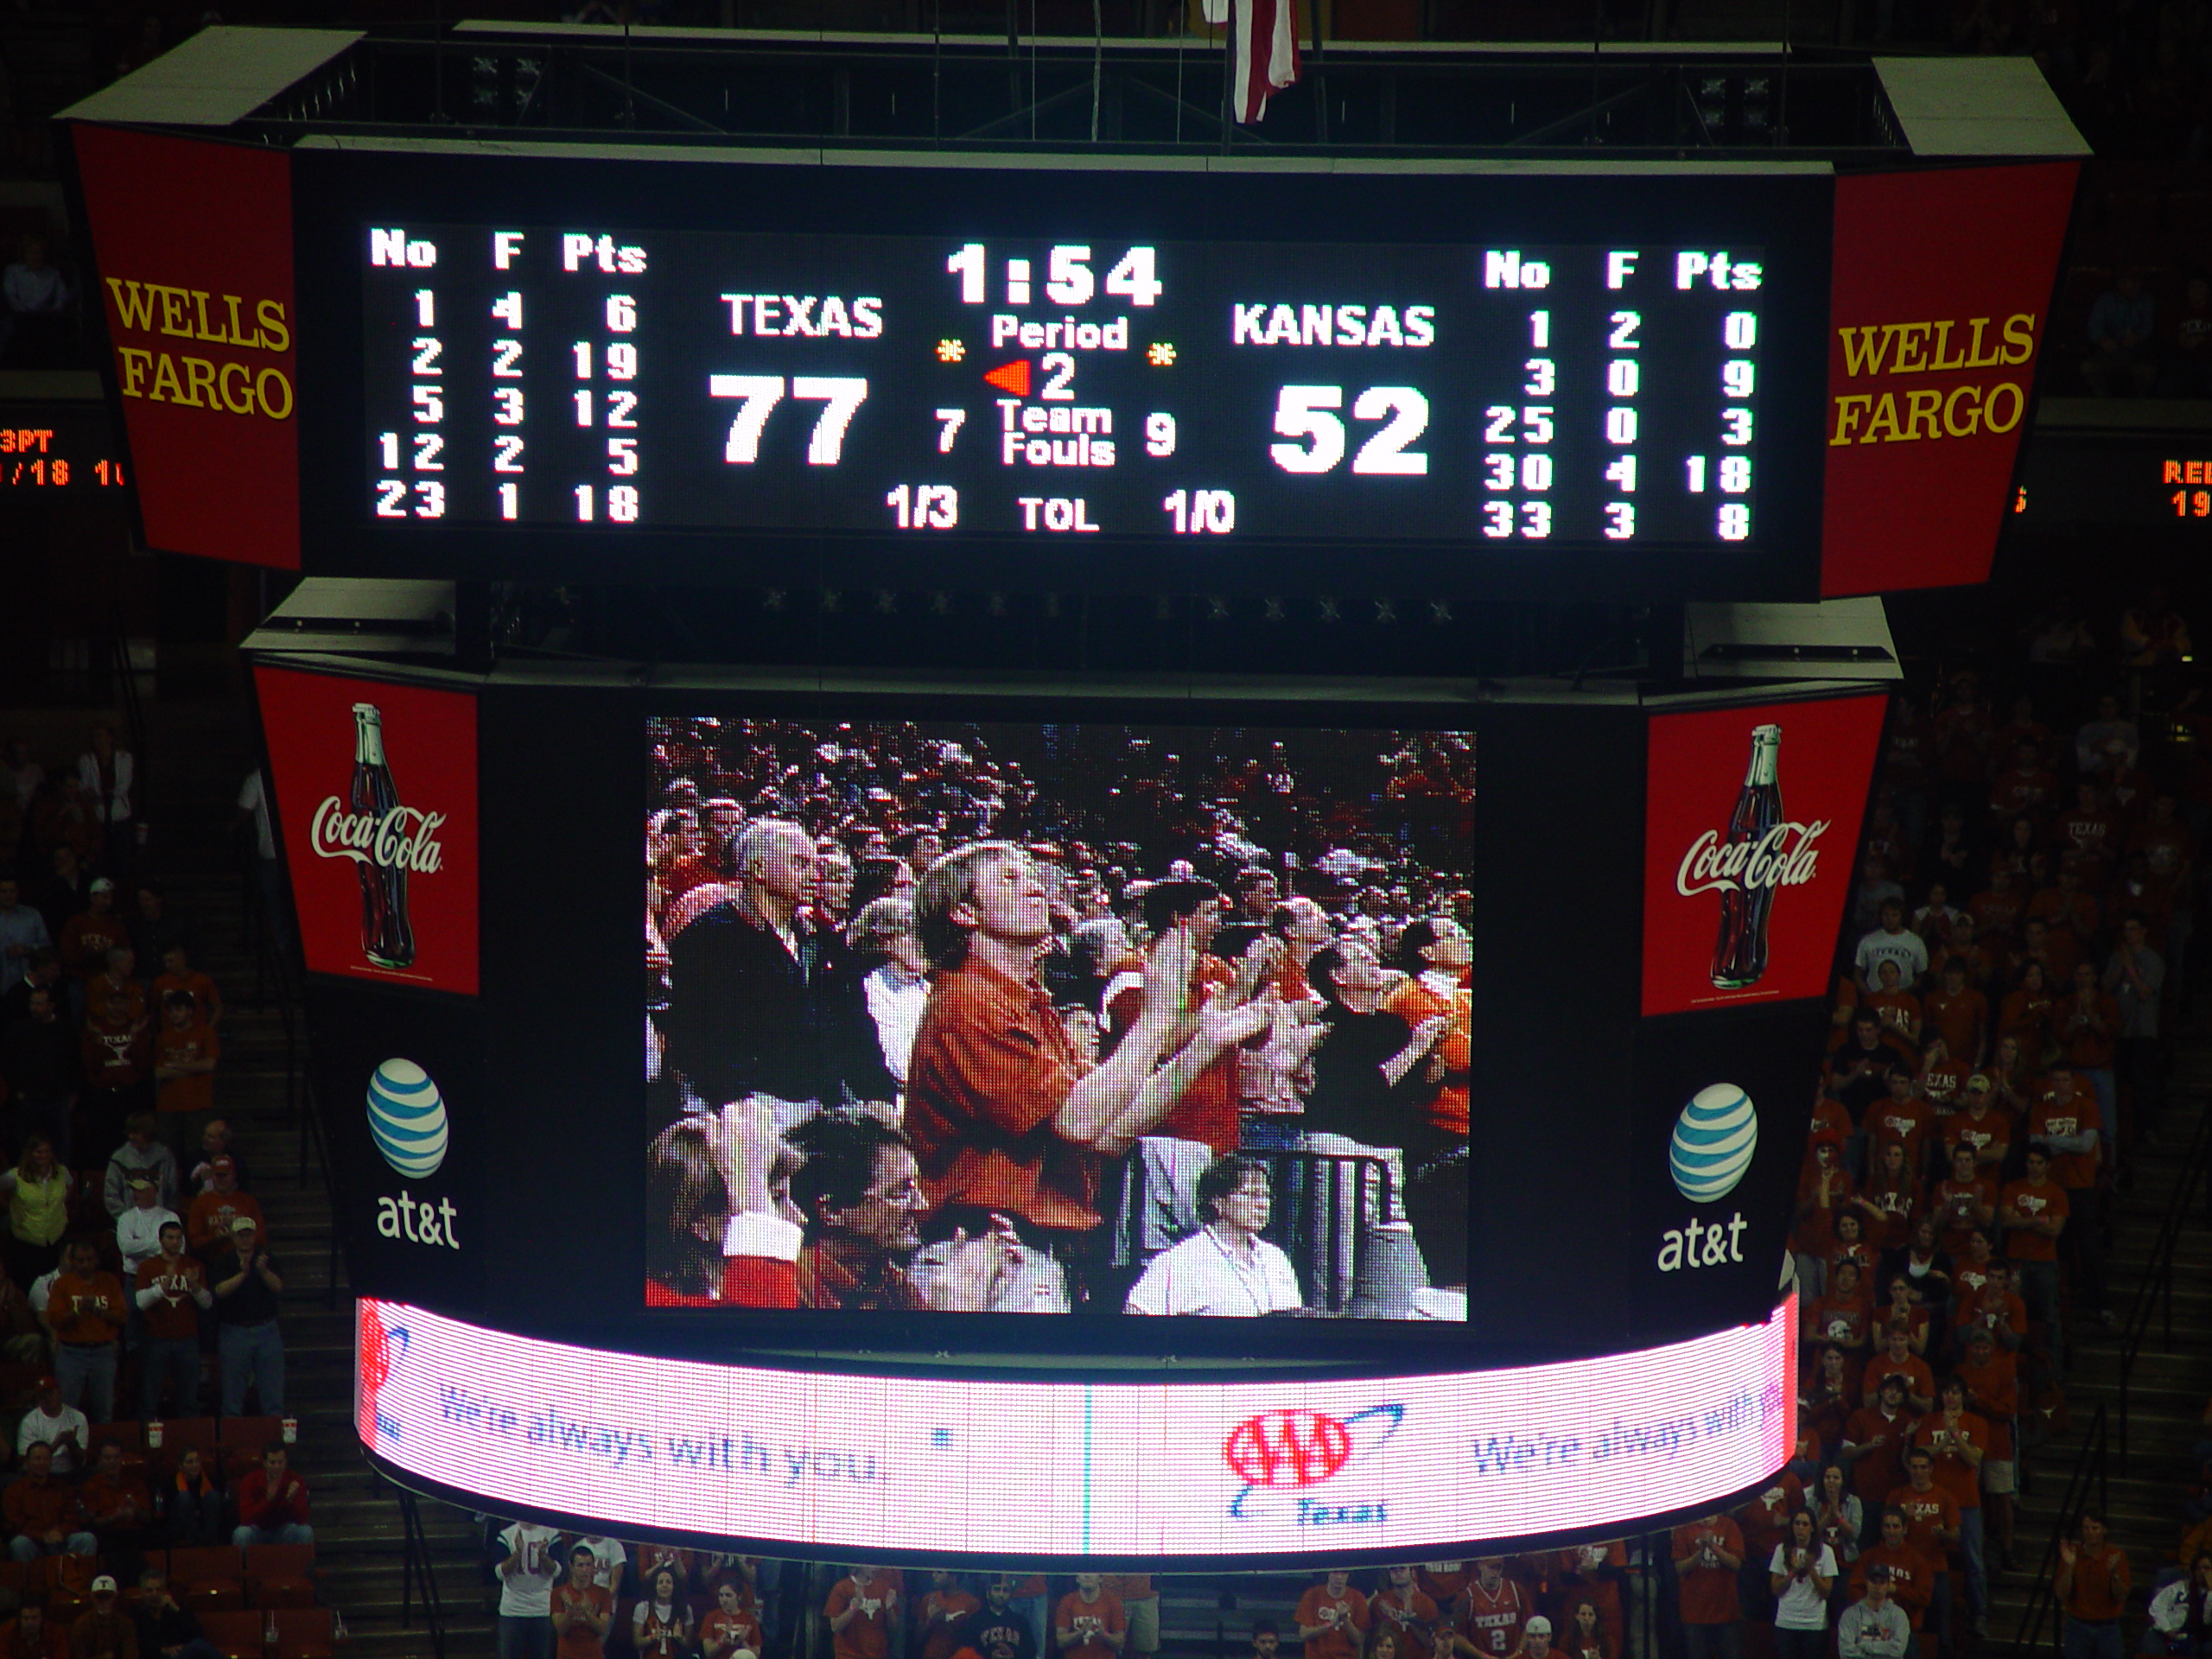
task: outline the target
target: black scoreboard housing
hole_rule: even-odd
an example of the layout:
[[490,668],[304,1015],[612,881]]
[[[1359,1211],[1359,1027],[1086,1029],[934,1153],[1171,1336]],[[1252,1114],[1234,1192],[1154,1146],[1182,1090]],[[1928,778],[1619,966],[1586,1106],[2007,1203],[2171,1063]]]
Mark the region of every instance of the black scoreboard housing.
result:
[[[653,158],[489,156],[433,149],[340,149],[312,141],[294,152],[303,536],[327,574],[685,584],[1286,593],[1394,585],[1507,598],[1803,599],[1817,594],[1833,175],[1824,164],[1649,164],[1642,168],[1467,163],[1263,167],[1120,157],[1107,164],[920,156],[830,158],[817,152],[689,153]],[[1132,244],[1342,244],[1350,265],[1404,244],[1642,249],[1650,268],[1676,248],[1758,249],[1766,257],[1758,291],[1757,518],[1749,541],[1707,544],[1483,538],[1471,511],[1465,539],[1409,540],[1371,483],[1372,535],[1316,537],[901,535],[882,531],[721,529],[380,522],[369,507],[368,374],[364,346],[367,226],[409,223],[671,232],[928,238],[946,245],[1089,243],[1105,264]],[[1342,358],[1423,359],[1427,373],[1443,373],[1444,353],[1338,353],[1330,374],[1361,373]],[[1271,434],[1265,409],[1255,410],[1250,444],[1263,463]],[[1440,469],[1455,463],[1434,428],[1428,440]],[[1473,503],[1483,488],[1470,463],[1464,486]],[[970,359],[979,385],[988,347]]]

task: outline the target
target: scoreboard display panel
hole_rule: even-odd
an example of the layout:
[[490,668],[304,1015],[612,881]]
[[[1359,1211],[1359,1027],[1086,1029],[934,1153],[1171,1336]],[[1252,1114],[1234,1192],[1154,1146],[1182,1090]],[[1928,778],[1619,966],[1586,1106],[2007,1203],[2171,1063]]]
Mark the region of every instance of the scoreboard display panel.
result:
[[949,582],[993,572],[1049,581],[1188,573],[1225,585],[1392,569],[1481,590],[1808,594],[1817,552],[1830,178],[1819,169],[1254,174],[1107,167],[909,166],[304,154],[296,203],[302,271],[302,438],[312,538],[356,575],[448,571],[741,581],[807,554],[855,573]]

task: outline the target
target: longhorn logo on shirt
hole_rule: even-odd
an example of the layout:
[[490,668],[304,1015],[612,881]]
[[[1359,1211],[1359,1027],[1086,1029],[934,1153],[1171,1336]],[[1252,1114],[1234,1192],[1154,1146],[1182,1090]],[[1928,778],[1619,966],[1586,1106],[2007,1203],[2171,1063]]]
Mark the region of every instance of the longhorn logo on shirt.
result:
[[[1248,1417],[1231,1428],[1222,1444],[1224,1464],[1243,1486],[1228,1508],[1231,1519],[1258,1519],[1264,1495],[1280,1494],[1290,1503],[1294,1522],[1302,1528],[1387,1521],[1385,1501],[1380,1494],[1355,1494],[1337,1489],[1340,1478],[1372,1461],[1376,1452],[1401,1429],[1407,1410],[1402,1402],[1379,1403],[1344,1416],[1310,1408],[1277,1408]],[[1327,1493],[1312,1491],[1330,1484]]]

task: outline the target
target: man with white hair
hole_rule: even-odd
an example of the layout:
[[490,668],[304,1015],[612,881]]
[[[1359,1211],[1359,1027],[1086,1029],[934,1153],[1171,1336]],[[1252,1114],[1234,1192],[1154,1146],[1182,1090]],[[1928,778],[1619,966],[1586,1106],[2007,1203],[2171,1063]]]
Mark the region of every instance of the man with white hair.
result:
[[747,825],[735,843],[737,895],[709,908],[669,941],[671,1001],[666,1022],[667,1057],[706,1105],[761,1094],[787,1103],[839,1103],[843,1098],[888,1100],[894,1093],[857,984],[843,970],[844,953],[831,933],[803,908],[816,898],[821,861],[815,840],[803,827],[786,820],[761,817]]

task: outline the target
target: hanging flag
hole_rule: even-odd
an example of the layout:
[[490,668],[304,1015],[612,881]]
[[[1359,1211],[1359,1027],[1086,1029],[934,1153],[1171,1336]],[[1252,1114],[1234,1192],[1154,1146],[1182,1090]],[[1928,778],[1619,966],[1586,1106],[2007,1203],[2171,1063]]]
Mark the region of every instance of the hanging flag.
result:
[[1294,0],[1202,0],[1205,20],[1213,25],[1230,22],[1232,92],[1236,120],[1245,124],[1256,123],[1264,113],[1269,96],[1293,85],[1301,74]]

